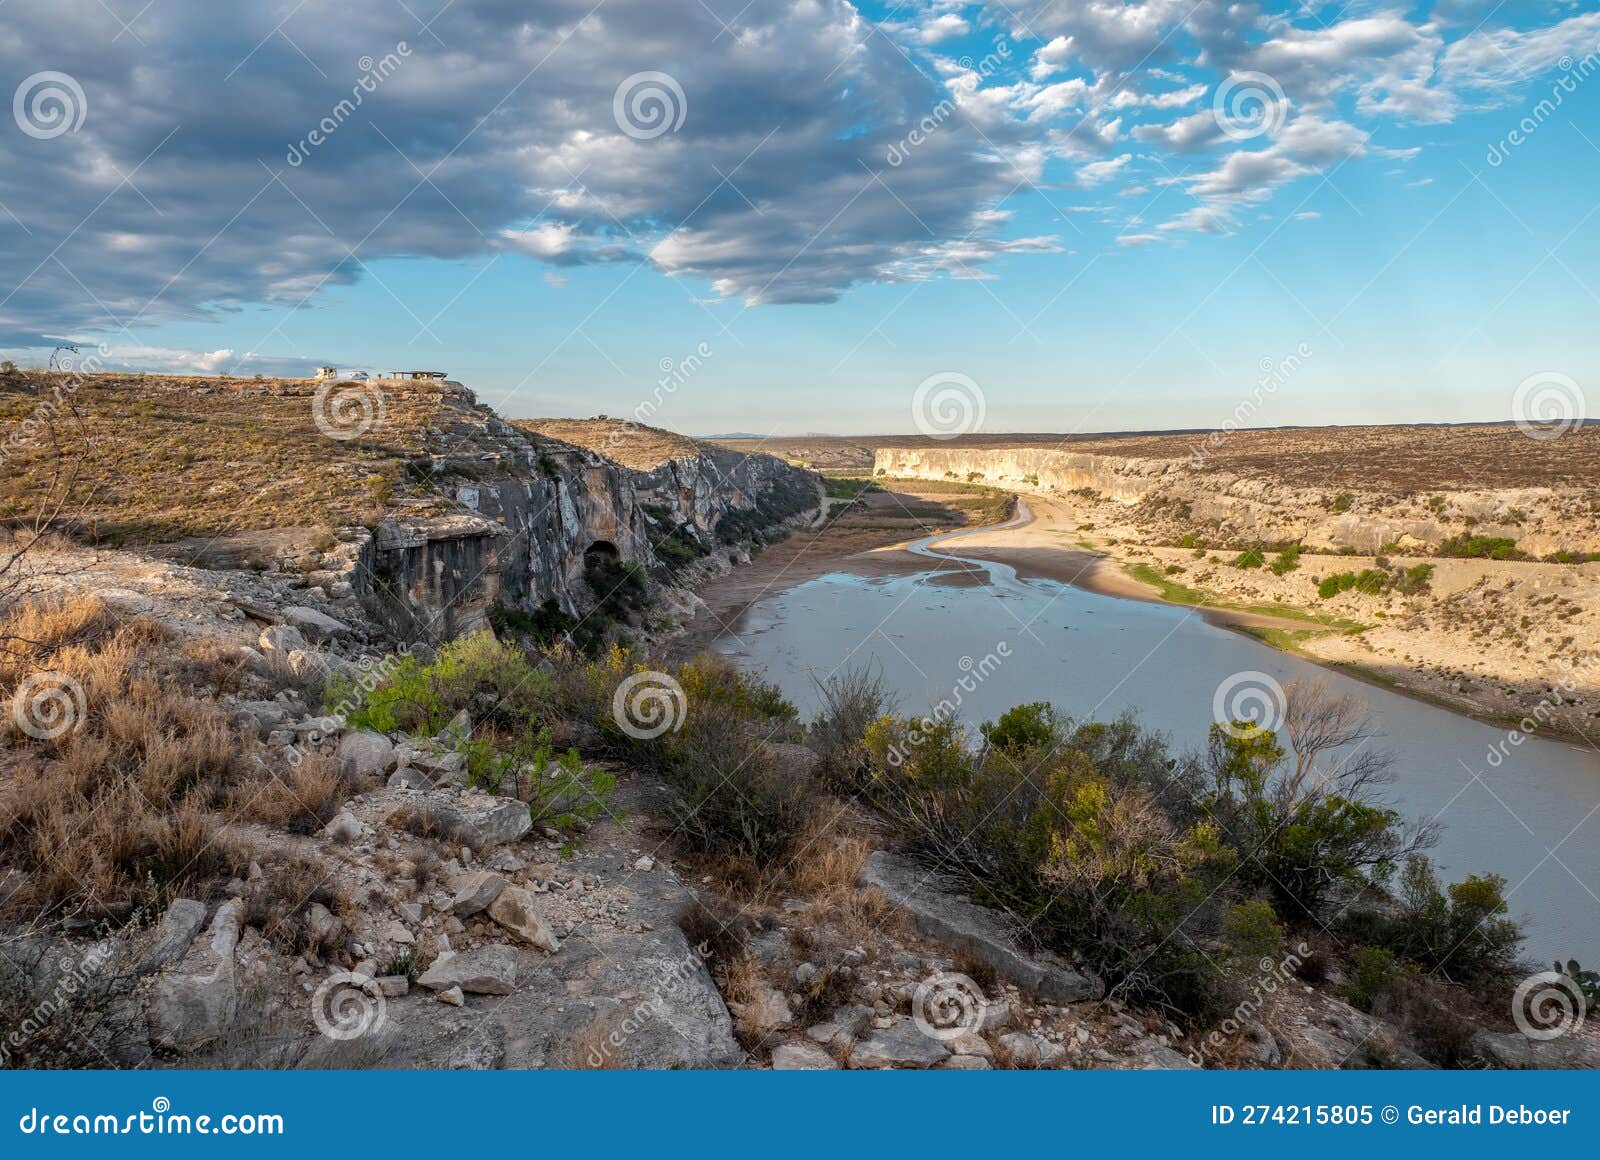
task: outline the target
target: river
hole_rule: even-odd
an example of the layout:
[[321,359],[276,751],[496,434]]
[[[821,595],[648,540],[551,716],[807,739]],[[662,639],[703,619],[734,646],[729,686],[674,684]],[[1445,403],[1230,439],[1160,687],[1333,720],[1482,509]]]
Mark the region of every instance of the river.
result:
[[[875,664],[898,695],[900,712],[920,715],[942,701],[960,699],[960,717],[974,726],[1021,702],[1048,700],[1078,720],[1107,719],[1128,711],[1167,735],[1175,751],[1203,748],[1219,689],[1227,684],[1246,704],[1264,674],[1282,685],[1297,677],[1322,677],[1366,700],[1395,762],[1396,781],[1384,790],[1392,805],[1408,816],[1439,820],[1444,833],[1431,855],[1446,881],[1485,871],[1504,876],[1513,915],[1525,925],[1527,955],[1544,964],[1556,956],[1600,961],[1600,761],[1589,751],[1558,741],[1532,740],[1506,747],[1505,731],[1314,665],[1208,622],[1192,609],[1102,595],[1051,580],[1022,578],[1008,565],[957,557],[959,533],[916,542],[909,549],[929,560],[927,572],[887,577],[833,572],[760,600],[712,647],[765,674],[809,717],[817,704],[814,681],[849,665]],[[1506,755],[1495,765],[1488,756],[1496,746]]]

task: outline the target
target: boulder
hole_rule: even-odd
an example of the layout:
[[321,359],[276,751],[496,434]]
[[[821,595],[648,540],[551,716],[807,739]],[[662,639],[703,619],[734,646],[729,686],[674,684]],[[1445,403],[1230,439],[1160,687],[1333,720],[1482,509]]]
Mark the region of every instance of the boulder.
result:
[[321,642],[352,635],[353,631],[350,626],[317,610],[305,606],[291,605],[282,609],[282,616],[287,625],[300,630],[304,637],[313,642]]
[[888,1028],[874,1031],[855,1045],[850,1056],[851,1069],[926,1068],[934,1066],[950,1056],[950,1052],[942,1041],[922,1032],[911,1019],[900,1019]]
[[259,639],[260,648],[270,656],[285,657],[290,651],[305,651],[309,644],[299,629],[289,625],[272,625],[262,630]]
[[1509,1069],[1600,1069],[1600,1044],[1583,1034],[1570,1034],[1547,1040],[1533,1040],[1519,1033],[1500,1033],[1480,1029],[1473,1036],[1472,1045],[1475,1052],[1493,1067]]
[[205,925],[207,907],[197,900],[179,898],[170,903],[155,933],[152,944],[142,966],[143,973],[152,973],[183,957],[196,936]]
[[497,874],[482,870],[468,872],[455,879],[452,883],[454,894],[450,903],[450,911],[458,917],[464,918],[478,913],[490,906],[507,886],[506,880]]
[[235,898],[219,907],[209,930],[209,938],[186,954],[179,969],[158,976],[148,1014],[151,1041],[158,1046],[175,1050],[194,1050],[225,1036],[238,1010],[238,988],[235,969],[235,953],[240,939],[243,903]]
[[335,841],[344,842],[353,842],[360,839],[364,831],[363,823],[352,814],[346,811],[340,811],[324,828],[324,835]]
[[795,1020],[786,997],[782,992],[770,987],[765,987],[750,1002],[739,1004],[730,1004],[730,1008],[737,1017],[750,1026],[763,1032],[789,1027]]
[[408,820],[458,844],[478,848],[511,842],[523,836],[532,826],[528,805],[514,799],[502,799],[477,792],[461,795],[439,792],[405,802],[389,815],[388,825],[402,825]]
[[773,1070],[838,1070],[838,1064],[828,1052],[814,1043],[803,1041],[794,1041],[781,1044],[772,1049],[771,1060]]
[[989,1059],[976,1055],[963,1055],[959,1054],[951,1056],[935,1065],[935,1069],[946,1070],[990,1070],[992,1065]]
[[1039,1067],[1040,1060],[1039,1045],[1030,1034],[1018,1031],[1013,1031],[1000,1036],[997,1042],[997,1054],[1007,1067],[1020,1070],[1031,1070]]
[[400,767],[391,774],[386,784],[387,789],[427,790],[433,788],[433,783],[427,776],[417,769],[409,767]]
[[496,923],[527,943],[553,954],[560,949],[560,944],[550,927],[545,923],[539,910],[535,895],[522,888],[506,885],[488,907],[488,914]]
[[337,764],[340,775],[349,779],[365,779],[381,777],[396,767],[395,746],[389,738],[380,733],[364,730],[356,730],[343,735],[337,749]]
[[464,992],[477,994],[508,995],[514,993],[518,970],[517,953],[513,947],[496,944],[465,952],[444,952],[417,980],[419,985],[433,991],[443,991],[457,986]]
[[906,860],[884,851],[876,851],[867,858],[858,885],[877,889],[891,904],[907,913],[913,927],[924,936],[989,965],[1001,977],[1028,992],[1056,1002],[1079,1002],[1098,998],[1100,987],[1058,956],[1047,953],[1030,954],[1022,948],[1005,916],[940,887],[925,871]]
[[836,1010],[828,1021],[809,1028],[806,1033],[808,1037],[819,1043],[826,1045],[838,1042],[852,1043],[872,1019],[872,1009],[863,1005],[849,1005]]

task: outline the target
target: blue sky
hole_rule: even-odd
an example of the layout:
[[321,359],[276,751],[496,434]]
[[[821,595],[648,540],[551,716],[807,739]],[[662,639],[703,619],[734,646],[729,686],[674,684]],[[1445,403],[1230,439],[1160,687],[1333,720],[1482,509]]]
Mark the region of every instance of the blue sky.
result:
[[[1518,382],[1554,371],[1590,389],[1600,378],[1593,340],[1600,304],[1600,14],[1592,3],[1229,4],[1190,0],[849,4],[836,0],[538,2],[475,0],[349,10],[315,1],[217,21],[208,6],[165,0],[152,7],[11,0],[0,62],[18,94],[43,68],[76,83],[81,126],[0,134],[0,348],[36,362],[56,334],[107,345],[106,366],[297,373],[324,359],[346,367],[446,369],[510,415],[627,415],[655,396],[654,423],[695,432],[911,431],[916,387],[933,374],[967,375],[984,398],[984,429],[1085,431],[1221,425],[1248,399],[1250,425],[1507,419]],[[295,164],[285,154],[367,76],[371,91]],[[666,99],[666,125],[616,102],[639,74]],[[657,380],[699,350],[698,366],[664,395]],[[1295,365],[1263,393],[1264,365]]]

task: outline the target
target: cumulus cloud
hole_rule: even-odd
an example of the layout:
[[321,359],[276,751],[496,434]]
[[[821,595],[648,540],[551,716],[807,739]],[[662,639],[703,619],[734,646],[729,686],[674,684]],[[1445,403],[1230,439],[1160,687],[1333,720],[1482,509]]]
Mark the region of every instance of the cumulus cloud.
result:
[[[354,6],[334,0],[310,0],[292,9],[230,7],[225,20],[204,0],[165,0],[124,37],[113,37],[99,0],[12,0],[0,44],[0,75],[24,77],[46,64],[76,78],[88,107],[80,129],[51,139],[0,133],[0,197],[6,276],[0,287],[0,337],[21,345],[47,333],[110,332],[267,302],[312,302],[322,288],[371,276],[371,262],[393,256],[455,259],[508,249],[563,268],[598,261],[649,261],[667,274],[706,278],[722,293],[755,302],[826,302],[858,282],[890,280],[929,245],[991,231],[985,211],[1015,184],[1005,148],[1026,144],[1000,124],[981,132],[961,109],[941,113],[927,139],[890,169],[887,150],[949,99],[948,89],[844,0],[758,0],[715,16],[696,0],[544,0],[532,6],[493,0],[456,0],[424,30],[402,5]],[[624,132],[613,106],[625,77],[666,72],[682,92],[663,132]],[[396,64],[366,90],[360,84],[387,58]]]

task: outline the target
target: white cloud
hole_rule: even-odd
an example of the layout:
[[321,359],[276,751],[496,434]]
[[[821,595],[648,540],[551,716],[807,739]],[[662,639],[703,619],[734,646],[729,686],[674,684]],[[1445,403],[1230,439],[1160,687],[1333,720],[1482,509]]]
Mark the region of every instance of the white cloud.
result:
[[1092,187],[1113,179],[1123,170],[1132,159],[1132,154],[1123,154],[1115,158],[1086,164],[1079,167],[1077,171],[1077,180],[1081,186]]

